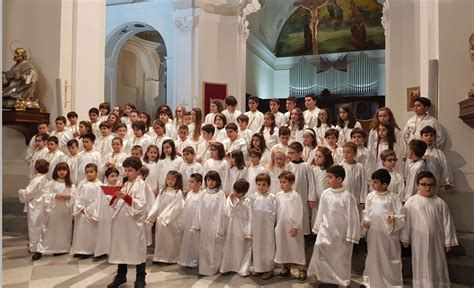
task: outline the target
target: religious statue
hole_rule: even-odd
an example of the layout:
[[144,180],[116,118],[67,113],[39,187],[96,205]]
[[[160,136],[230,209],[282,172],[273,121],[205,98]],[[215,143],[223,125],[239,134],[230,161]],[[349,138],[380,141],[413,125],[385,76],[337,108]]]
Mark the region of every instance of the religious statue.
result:
[[295,7],[299,7],[309,11],[311,17],[309,27],[311,31],[312,37],[312,48],[313,55],[317,55],[318,53],[317,33],[317,29],[319,22],[319,9],[327,5],[328,4],[328,0],[302,0],[304,1],[295,2],[294,5]]
[[13,59],[16,63],[12,66],[10,70],[2,73],[2,83],[3,91],[2,98],[3,108],[17,110],[35,109],[39,111],[40,107],[38,98],[34,94],[38,77],[37,69],[27,60],[27,50],[23,48],[16,48],[14,51],[14,55]]

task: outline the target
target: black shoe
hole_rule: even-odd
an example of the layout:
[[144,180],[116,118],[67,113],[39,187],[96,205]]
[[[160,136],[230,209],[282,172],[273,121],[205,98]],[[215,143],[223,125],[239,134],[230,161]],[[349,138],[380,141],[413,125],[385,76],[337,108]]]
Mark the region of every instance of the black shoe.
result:
[[54,258],[55,257],[65,255],[69,253],[65,252],[63,253],[53,253]]
[[93,255],[80,255],[77,257],[79,260],[83,260],[91,257]]
[[291,276],[291,272],[290,269],[284,267],[278,275],[278,278],[282,279],[287,278]]
[[300,270],[299,272],[298,279],[297,277],[298,282],[303,283],[306,281],[307,275],[306,271],[302,270]]
[[126,277],[121,275],[116,275],[113,280],[108,286],[107,284],[107,288],[117,288],[121,285],[126,283],[127,281]]
[[103,254],[103,255],[93,257],[92,261],[95,262],[100,261],[106,258],[107,258],[108,255],[107,254]]
[[144,279],[136,279],[136,281],[134,283],[134,288],[142,288],[146,286],[146,283]]
[[33,262],[34,261],[40,259],[42,257],[42,253],[36,252],[35,252],[32,257]]
[[78,258],[82,255],[80,254],[75,254],[74,253],[73,258]]

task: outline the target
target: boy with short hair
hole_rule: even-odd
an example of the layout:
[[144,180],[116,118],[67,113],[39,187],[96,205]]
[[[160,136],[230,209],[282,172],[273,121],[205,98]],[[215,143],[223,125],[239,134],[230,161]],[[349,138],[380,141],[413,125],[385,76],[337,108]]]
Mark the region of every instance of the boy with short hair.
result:
[[99,120],[97,121],[101,122],[109,120],[108,119],[108,117],[111,111],[111,107],[109,103],[107,102],[103,102],[99,104],[99,113],[100,111]]
[[202,127],[202,139],[199,144],[197,150],[197,156],[196,160],[197,162],[202,164],[206,162],[210,157],[210,145],[212,142],[214,138],[215,128],[212,124],[207,124]]
[[325,145],[331,152],[333,156],[334,162],[335,164],[339,164],[342,162],[343,158],[343,154],[342,147],[338,147],[337,143],[338,143],[339,136],[339,132],[337,129],[331,128],[326,131],[325,135],[326,145]]
[[297,107],[297,100],[295,96],[289,96],[286,100],[286,108],[287,112],[284,113],[285,119],[285,125],[289,125],[290,123],[290,115],[291,111]]
[[230,123],[226,125],[225,130],[226,128],[227,137],[222,143],[224,146],[226,153],[226,155],[229,155],[232,151],[236,150],[240,150],[243,152],[244,156],[247,154],[247,143],[244,138],[239,137],[237,124],[233,123]]
[[94,150],[95,135],[91,133],[87,133],[82,137],[83,145],[83,150],[78,155],[76,171],[77,171],[77,178],[76,180],[79,184],[85,177],[85,169],[88,163],[92,163],[98,166],[100,165],[101,157],[100,153]]
[[252,250],[252,231],[251,224],[252,220],[251,209],[251,203],[247,195],[250,185],[245,179],[239,179],[234,183],[233,188],[234,192],[230,194],[226,201],[225,210],[225,215],[229,218],[227,226],[227,234],[225,238],[223,253],[223,257],[220,268],[220,273],[235,272],[244,277],[248,276],[251,262]]
[[188,138],[189,132],[189,127],[183,124],[179,126],[178,131],[178,138],[175,142],[176,149],[176,153],[178,156],[182,156],[182,153],[185,147],[191,147],[195,148],[195,143]]
[[252,231],[253,272],[253,276],[257,276],[262,273],[262,280],[272,279],[274,272],[275,240],[275,228],[276,214],[277,210],[275,196],[269,190],[271,183],[271,179],[268,173],[260,173],[255,177],[256,185],[256,192],[250,198],[252,210]]
[[78,114],[74,111],[69,111],[66,116],[68,121],[69,121],[69,125],[65,128],[68,130],[73,134],[74,138],[80,136],[79,130],[78,119]]
[[399,161],[394,150],[388,149],[381,152],[380,158],[382,162],[383,168],[388,171],[391,178],[390,182],[387,188],[387,190],[396,195],[400,198],[402,198],[404,194],[405,186],[404,179],[402,175],[396,171],[395,166],[397,161]]
[[95,150],[99,152],[102,157],[111,152],[112,150],[111,144],[112,140],[114,137],[112,134],[111,130],[111,126],[108,122],[104,121],[102,122],[101,122],[99,126],[101,135],[96,140],[94,144],[95,148]]
[[177,137],[177,132],[171,120],[170,122],[170,117],[167,111],[166,110],[162,110],[159,114],[159,118],[165,125],[165,132],[167,136],[171,139],[175,140]]
[[59,144],[58,138],[54,136],[50,136],[47,141],[47,146],[48,152],[44,155],[45,159],[49,162],[49,169],[50,167],[48,174],[47,173],[48,180],[52,180],[52,174],[56,165],[60,162],[64,162],[66,158],[64,153],[63,152],[59,150],[59,147],[58,142]]
[[295,175],[289,171],[284,171],[279,176],[280,186],[282,190],[276,194],[276,223],[275,232],[276,246],[274,263],[283,265],[283,268],[278,275],[279,278],[287,278],[291,276],[291,266],[296,265],[299,271],[298,281],[303,283],[306,279],[306,262],[304,242],[304,237],[302,232],[303,226],[303,208],[306,201],[302,201],[300,194],[293,190],[295,179]]
[[47,156],[49,152],[47,146],[47,141],[49,137],[49,135],[45,133],[41,133],[33,137],[34,143],[34,148],[33,153],[29,159],[29,171],[28,178],[31,180],[36,172],[34,166],[35,166],[35,162],[40,159],[47,159]]
[[44,218],[44,209],[43,204],[44,198],[42,197],[44,188],[48,180],[47,175],[49,168],[49,162],[43,159],[39,159],[34,162],[34,166],[35,174],[26,188],[18,190],[20,203],[25,203],[25,207],[27,215],[29,243],[28,247],[30,252],[34,253],[31,260],[36,260],[42,257],[38,250],[38,246],[42,230]]
[[427,145],[427,149],[424,156],[426,160],[429,171],[433,173],[438,181],[438,186],[443,187],[447,190],[454,186],[453,183],[454,178],[451,170],[447,162],[446,156],[442,150],[436,148],[435,144],[437,132],[432,126],[427,126],[420,130],[421,140],[425,141]]
[[304,96],[305,104],[305,105],[307,109],[303,113],[305,121],[305,125],[309,128],[315,129],[314,128],[316,127],[318,119],[320,109],[316,106],[317,102],[317,100],[316,95],[312,94]]
[[139,145],[134,145],[131,149],[130,155],[131,157],[135,157],[141,160],[143,165],[143,150],[141,146]]
[[160,152],[162,149],[162,145],[165,140],[169,139],[171,138],[166,135],[166,126],[164,122],[160,120],[155,120],[152,125],[154,131],[156,135],[152,140],[151,143],[152,144],[156,145]]
[[147,203],[145,191],[146,185],[140,176],[140,170],[142,165],[141,160],[134,157],[129,157],[124,161],[123,166],[125,170],[125,175],[128,180],[117,194],[110,200],[110,205],[113,209],[110,250],[108,261],[112,264],[118,264],[117,273],[112,283],[107,286],[109,288],[117,288],[121,285],[127,282],[127,265],[136,265],[136,280],[133,287],[145,287],[147,247],[145,232],[145,221],[147,214]]
[[353,194],[358,202],[356,202],[363,205],[367,196],[368,191],[366,176],[366,171],[363,165],[356,161],[357,149],[357,145],[351,142],[346,142],[343,146],[343,159],[344,159],[340,165],[345,169],[345,173],[344,184],[347,190]]
[[284,151],[285,154],[287,154],[291,135],[291,130],[286,126],[281,126],[278,131],[279,135],[279,143],[275,145],[271,148],[271,152],[274,150],[279,150],[277,149]]
[[192,146],[188,146],[183,149],[183,163],[180,168],[178,172],[182,173],[183,183],[183,194],[186,195],[186,193],[190,190],[189,181],[189,180],[193,174],[197,173],[201,174],[202,172],[202,166],[201,164],[196,162],[195,159],[196,155],[195,150]]
[[141,147],[143,151],[146,151],[151,141],[150,137],[146,134],[146,127],[144,123],[140,121],[134,121],[136,122],[132,123],[133,136],[128,143],[128,148],[127,146],[126,153],[130,155],[132,147],[137,146],[137,145]]
[[425,160],[422,158],[427,150],[427,145],[424,141],[416,139],[412,139],[408,144],[407,151],[407,157],[405,173],[406,173],[405,177],[406,181],[404,194],[401,196],[402,202],[406,202],[411,196],[415,195],[416,191],[416,175],[422,171],[427,171],[427,166]]
[[242,114],[241,111],[237,110],[236,107],[238,103],[235,97],[233,96],[226,96],[225,101],[226,109],[221,112],[226,118],[227,120],[227,124],[232,123],[237,123],[237,117]]
[[37,127],[37,134],[33,137],[31,139],[28,145],[25,158],[27,162],[31,162],[31,159],[36,150],[35,145],[35,137],[40,134],[45,134],[49,136],[49,129],[48,124],[49,126],[49,121],[45,120],[42,120],[38,122]]
[[368,252],[365,264],[364,279],[364,284],[368,287],[403,287],[402,266],[400,239],[400,231],[403,227],[405,223],[405,215],[402,214],[402,204],[397,194],[391,192],[388,188],[391,181],[390,173],[384,169],[378,169],[371,175],[373,191],[367,196],[365,209],[363,215],[363,226],[367,231],[367,244]]
[[403,136],[407,144],[414,139],[420,139],[420,132],[424,127],[429,126],[433,127],[437,131],[436,140],[435,146],[440,149],[443,149],[445,145],[446,139],[442,132],[441,126],[436,118],[432,117],[428,113],[431,107],[431,102],[429,98],[423,97],[416,97],[413,101],[415,116],[414,116],[408,120],[403,132]]
[[275,98],[271,99],[270,98],[269,104],[270,108],[270,112],[271,112],[274,114],[275,118],[275,123],[276,127],[280,129],[280,127],[284,126],[286,121],[285,122],[285,117],[283,113],[279,112],[280,104],[280,100]]
[[54,136],[58,138],[58,142],[59,148],[64,154],[67,154],[67,141],[74,138],[73,134],[68,130],[66,128],[67,119],[63,116],[58,116],[55,120],[56,130],[51,133],[50,136]]
[[351,280],[351,263],[353,244],[358,243],[361,235],[360,226],[360,221],[357,201],[353,194],[346,190],[343,185],[345,175],[345,171],[342,166],[337,165],[327,168],[327,177],[329,188],[323,191],[316,219],[312,231],[318,236],[314,245],[314,249],[308,271],[308,275],[315,275],[319,281],[339,285],[345,287],[349,287]]
[[248,127],[251,131],[259,131],[263,124],[263,113],[259,111],[258,110],[259,98],[255,96],[250,96],[248,99],[248,103],[249,111],[245,112],[245,115],[249,118]]
[[103,184],[97,179],[98,169],[98,165],[89,162],[84,169],[86,178],[79,183],[77,187],[76,194],[73,198],[74,202],[73,214],[74,218],[74,229],[73,234],[72,249],[75,258],[86,259],[94,254],[97,238],[99,214],[99,204],[100,194],[103,193],[100,187]]
[[453,246],[457,246],[458,242],[455,229],[448,206],[442,199],[435,195],[436,180],[433,174],[428,171],[423,171],[416,175],[417,194],[407,200],[402,210],[406,214],[405,225],[401,232],[400,238],[404,247],[411,245],[412,250],[413,287],[449,287],[450,283],[448,269],[445,252],[449,252]]
[[68,152],[69,152],[66,156],[65,162],[68,164],[70,171],[70,178],[73,183],[77,186],[78,182],[77,181],[77,164],[79,152],[79,143],[76,139],[72,139],[67,142]]
[[367,135],[366,133],[363,129],[356,127],[351,131],[350,135],[352,142],[356,144],[357,146],[357,154],[356,158],[357,162],[358,162],[365,166],[367,163],[367,161],[369,153],[369,149],[365,146],[366,137]]
[[97,108],[93,107],[94,108],[90,108],[88,112],[90,122],[92,126],[92,133],[97,137],[101,136],[99,124],[100,126],[99,117],[99,111]]
[[249,118],[247,115],[243,114],[242,114],[237,117],[237,123],[239,127],[239,137],[243,139],[247,142],[247,146],[250,146],[251,140],[253,135],[253,131],[249,129],[248,128]]
[[256,182],[255,180],[257,175],[261,173],[265,173],[268,171],[267,170],[260,162],[262,155],[262,151],[258,148],[253,148],[249,150],[250,165],[248,169],[248,174],[247,179],[250,184],[249,192],[248,193],[248,197],[251,197],[256,191]]

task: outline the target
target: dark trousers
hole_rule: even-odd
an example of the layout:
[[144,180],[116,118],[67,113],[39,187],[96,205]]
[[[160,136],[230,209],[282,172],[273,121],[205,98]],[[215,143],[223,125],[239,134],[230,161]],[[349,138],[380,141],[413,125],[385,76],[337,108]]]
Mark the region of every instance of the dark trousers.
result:
[[[146,267],[146,262],[136,265],[136,279],[145,279],[146,273],[145,271]],[[128,265],[126,264],[118,264],[117,274],[122,276],[126,276],[127,272]]]

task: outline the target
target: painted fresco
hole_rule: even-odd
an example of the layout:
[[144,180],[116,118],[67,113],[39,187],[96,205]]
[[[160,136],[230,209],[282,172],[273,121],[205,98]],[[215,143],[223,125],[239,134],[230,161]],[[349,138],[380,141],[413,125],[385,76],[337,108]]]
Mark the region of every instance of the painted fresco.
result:
[[[384,30],[381,24],[382,10],[381,0],[329,0],[327,5],[319,9],[319,21],[317,31],[317,36],[318,54],[341,53],[353,51],[360,51],[385,49],[385,43]],[[311,16],[309,11],[302,8],[297,8],[294,13],[290,16],[280,32],[275,49],[276,57],[283,57],[305,55],[309,55],[313,54],[312,43],[312,33],[310,27]]]

